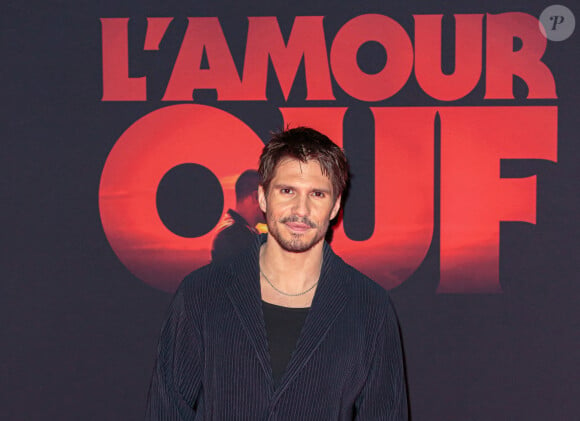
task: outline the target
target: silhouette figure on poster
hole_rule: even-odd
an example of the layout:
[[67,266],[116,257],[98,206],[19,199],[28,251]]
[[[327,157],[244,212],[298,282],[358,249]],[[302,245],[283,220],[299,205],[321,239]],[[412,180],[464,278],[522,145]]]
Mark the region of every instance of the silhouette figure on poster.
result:
[[212,261],[223,261],[232,257],[249,248],[253,243],[258,232],[255,226],[259,223],[264,223],[264,216],[259,206],[258,199],[258,190],[259,178],[257,170],[246,170],[240,175],[235,184],[236,202],[235,210],[231,209],[227,211],[219,225],[217,233],[213,241],[211,252],[212,257]]

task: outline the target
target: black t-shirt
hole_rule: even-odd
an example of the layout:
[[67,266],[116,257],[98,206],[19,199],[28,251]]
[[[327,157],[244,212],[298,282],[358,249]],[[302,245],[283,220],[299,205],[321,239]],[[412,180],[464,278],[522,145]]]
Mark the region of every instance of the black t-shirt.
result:
[[284,307],[268,303],[263,301],[263,311],[270,353],[270,357],[273,376],[276,384],[278,384],[289,362],[308,313],[309,308],[292,308]]

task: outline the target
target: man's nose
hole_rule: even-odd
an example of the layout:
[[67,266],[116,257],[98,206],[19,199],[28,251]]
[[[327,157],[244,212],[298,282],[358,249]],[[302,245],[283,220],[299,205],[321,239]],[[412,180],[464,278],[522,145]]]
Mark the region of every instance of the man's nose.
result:
[[309,213],[309,207],[308,196],[306,195],[296,195],[294,202],[294,213],[299,216],[307,216]]

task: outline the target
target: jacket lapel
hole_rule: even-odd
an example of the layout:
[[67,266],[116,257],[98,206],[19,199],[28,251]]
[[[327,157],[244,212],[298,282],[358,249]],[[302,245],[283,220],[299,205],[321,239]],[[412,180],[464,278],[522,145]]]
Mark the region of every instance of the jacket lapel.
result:
[[344,263],[332,251],[329,245],[325,243],[324,247],[323,264],[319,282],[313,302],[294,351],[284,374],[276,391],[272,404],[274,404],[292,380],[305,365],[323,340],[326,334],[344,308],[348,296],[345,290],[345,270],[340,270]]
[[[332,251],[329,245],[324,243],[323,263],[319,283],[308,315],[306,319],[294,351],[288,365],[271,401],[271,406],[275,403],[291,381],[305,365],[323,340],[326,334],[344,308],[348,298],[345,286],[345,276],[344,263]],[[232,280],[226,288],[227,293],[232,303],[236,313],[266,375],[270,380],[271,391],[275,391],[262,307],[259,279],[259,265],[258,258],[260,245],[266,240],[266,235],[258,236],[254,247],[249,253],[240,255],[229,267],[230,276]]]
[[266,375],[270,380],[271,386],[273,390],[273,380],[263,313],[261,302],[261,297],[259,279],[259,267],[258,258],[259,248],[262,242],[262,238],[258,237],[252,249],[249,253],[244,253],[236,258],[229,267],[230,275],[232,280],[226,288],[227,293],[232,303],[236,313],[250,342],[254,348],[258,359]]

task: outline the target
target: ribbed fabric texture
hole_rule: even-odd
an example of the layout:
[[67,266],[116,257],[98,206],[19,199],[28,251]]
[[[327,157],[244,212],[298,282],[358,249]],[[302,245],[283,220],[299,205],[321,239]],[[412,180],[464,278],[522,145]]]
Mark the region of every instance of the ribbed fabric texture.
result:
[[182,283],[173,300],[160,337],[157,359],[150,387],[146,419],[151,420],[354,420],[407,420],[407,403],[401,347],[396,317],[387,294],[382,288],[346,264],[325,244],[322,273],[312,305],[290,361],[278,385],[273,380],[260,296],[258,261],[259,245],[266,239],[262,235],[248,253],[237,258],[228,265],[209,265],[189,275]]

